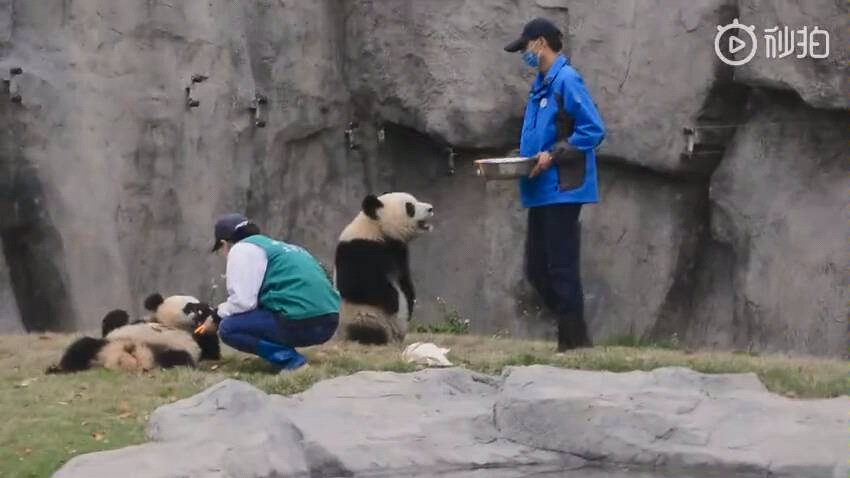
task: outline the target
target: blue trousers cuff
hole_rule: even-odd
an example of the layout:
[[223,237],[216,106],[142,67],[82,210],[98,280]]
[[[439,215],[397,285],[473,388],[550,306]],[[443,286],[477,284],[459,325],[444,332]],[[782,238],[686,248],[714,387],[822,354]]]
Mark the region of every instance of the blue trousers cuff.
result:
[[285,369],[292,369],[300,367],[306,363],[306,357],[297,352],[294,348],[270,342],[263,340],[259,340],[257,344],[257,355],[269,362]]

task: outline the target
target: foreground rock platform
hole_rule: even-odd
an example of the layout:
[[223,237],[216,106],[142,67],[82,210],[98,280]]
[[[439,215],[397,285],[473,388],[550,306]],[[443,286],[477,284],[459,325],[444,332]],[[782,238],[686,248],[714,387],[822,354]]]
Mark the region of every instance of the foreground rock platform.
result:
[[[54,478],[91,478],[125,476],[129,471],[134,478],[233,477],[500,476],[531,476],[512,472],[523,467],[543,467],[549,471],[604,466],[629,466],[638,470],[677,471],[676,476],[706,476],[707,471],[734,476],[847,477],[847,420],[850,397],[816,400],[796,400],[769,393],[754,374],[702,374],[679,366],[625,373],[580,371],[544,366],[510,367],[500,376],[483,375],[460,368],[428,369],[414,373],[364,372],[320,382],[301,394],[291,396],[269,395],[245,382],[227,379],[196,395],[156,409],[152,414],[146,431],[154,442],[75,457],[55,474]],[[598,476],[590,471],[569,476]],[[661,476],[636,473],[621,476]]]

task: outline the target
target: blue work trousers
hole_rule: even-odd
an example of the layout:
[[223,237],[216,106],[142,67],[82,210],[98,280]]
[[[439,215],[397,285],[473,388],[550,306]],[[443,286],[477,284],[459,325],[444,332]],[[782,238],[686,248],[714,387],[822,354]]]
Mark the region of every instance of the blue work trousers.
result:
[[584,299],[580,271],[580,228],[579,217],[582,204],[576,203],[562,203],[528,208],[528,224],[525,251],[525,271],[526,277],[542,299],[545,306],[558,317],[558,350],[562,351],[579,347],[586,347],[591,345],[584,317]]
[[289,320],[269,310],[259,308],[223,318],[219,326],[219,334],[222,341],[234,349],[259,356],[272,364],[285,368],[297,368],[306,363],[306,358],[295,350],[296,347],[304,347],[318,345],[328,341],[336,331],[339,321],[338,314],[331,314],[299,320]]

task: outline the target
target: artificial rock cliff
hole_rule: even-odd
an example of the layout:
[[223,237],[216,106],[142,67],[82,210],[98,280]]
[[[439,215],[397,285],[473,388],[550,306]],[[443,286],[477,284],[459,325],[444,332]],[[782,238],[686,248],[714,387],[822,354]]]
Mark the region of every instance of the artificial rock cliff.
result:
[[[583,268],[589,325],[596,340],[616,335],[670,338],[697,345],[838,354],[846,350],[847,293],[845,195],[848,154],[848,5],[840,2],[698,0],[674,6],[667,1],[462,0],[172,1],[120,2],[116,0],[0,0],[0,70],[10,90],[0,98],[0,203],[5,272],[0,280],[0,331],[89,328],[110,308],[125,307],[139,313],[141,297],[152,291],[192,293],[209,300],[219,300],[223,261],[208,254],[213,218],[222,210],[245,210],[272,234],[304,244],[329,265],[336,235],[368,191],[407,190],[436,205],[436,230],[412,246],[422,320],[438,320],[444,305],[469,318],[474,332],[549,337],[555,327],[537,309],[521,277],[524,219],[514,183],[485,183],[473,175],[471,159],[515,148],[530,76],[517,58],[502,51],[528,18],[543,14],[568,30],[568,51],[593,94],[610,131],[600,152],[602,203],[583,210]],[[745,66],[731,68],[716,58],[713,41],[717,27],[737,17],[760,30],[774,25],[819,26],[831,33],[828,59],[756,58]],[[257,94],[269,100],[258,108],[265,127],[257,127],[251,105]],[[356,121],[356,150],[348,149],[344,133]],[[694,128],[695,152],[688,156],[687,128]],[[448,174],[448,147],[456,153],[454,174]]]

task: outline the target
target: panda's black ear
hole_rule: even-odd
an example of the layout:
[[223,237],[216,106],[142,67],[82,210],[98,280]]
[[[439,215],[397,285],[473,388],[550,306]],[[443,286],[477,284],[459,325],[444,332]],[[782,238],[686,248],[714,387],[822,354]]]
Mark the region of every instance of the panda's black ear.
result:
[[382,207],[383,207],[383,203],[373,194],[368,194],[364,199],[361,206],[362,211],[370,218],[376,220],[377,218],[377,210]]
[[162,295],[158,293],[153,293],[146,298],[144,302],[144,308],[149,311],[155,312],[160,305],[164,302]]
[[124,310],[118,308],[107,313],[102,320],[102,337],[106,337],[112,330],[125,326],[129,323],[129,314]]

